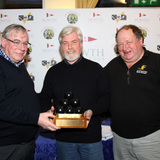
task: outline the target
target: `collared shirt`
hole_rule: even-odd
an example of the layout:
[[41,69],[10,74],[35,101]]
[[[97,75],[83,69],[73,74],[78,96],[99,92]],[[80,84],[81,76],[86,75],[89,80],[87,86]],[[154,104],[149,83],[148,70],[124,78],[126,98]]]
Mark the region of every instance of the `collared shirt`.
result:
[[0,47],[0,56],[4,57],[5,59],[13,64],[17,67],[18,67],[25,61],[23,60],[21,61],[17,63],[17,64],[10,59],[4,52]]

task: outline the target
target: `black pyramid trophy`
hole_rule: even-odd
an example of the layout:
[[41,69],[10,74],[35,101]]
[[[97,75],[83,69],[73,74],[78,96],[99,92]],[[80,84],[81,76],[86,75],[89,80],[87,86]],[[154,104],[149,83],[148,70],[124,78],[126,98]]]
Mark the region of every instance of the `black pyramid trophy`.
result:
[[70,92],[66,92],[64,96],[64,99],[61,99],[59,103],[56,108],[56,117],[54,119],[54,124],[61,127],[62,128],[87,128],[86,123],[87,125],[87,121],[86,118],[83,117],[83,111],[81,106],[80,108],[80,100],[77,98],[73,98],[73,93],[69,91]]

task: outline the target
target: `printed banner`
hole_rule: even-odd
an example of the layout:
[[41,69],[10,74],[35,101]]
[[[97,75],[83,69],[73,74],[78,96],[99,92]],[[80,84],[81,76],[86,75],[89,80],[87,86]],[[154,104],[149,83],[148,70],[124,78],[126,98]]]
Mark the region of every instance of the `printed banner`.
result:
[[114,51],[115,41],[115,35],[118,29],[122,26],[126,24],[132,24],[136,25],[142,29],[145,39],[144,44],[147,49],[160,54],[160,8],[99,8],[97,9],[24,9],[0,10],[0,36],[7,25],[14,23],[20,24],[24,26],[28,31],[29,37],[29,41],[32,45],[29,49],[30,53],[28,55],[25,59],[26,66],[29,73],[35,84],[35,91],[40,92],[42,87],[45,75],[48,69],[62,60],[61,56],[59,52],[59,48],[58,35],[62,28],[68,25],[72,25],[77,26],[82,30],[84,38],[83,56],[89,59],[97,62],[104,67],[110,60],[117,56]]

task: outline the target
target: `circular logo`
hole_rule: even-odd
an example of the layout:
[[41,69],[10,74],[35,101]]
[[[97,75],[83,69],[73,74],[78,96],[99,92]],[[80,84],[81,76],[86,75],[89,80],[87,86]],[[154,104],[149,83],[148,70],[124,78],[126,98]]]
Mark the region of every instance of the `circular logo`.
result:
[[144,38],[147,37],[147,31],[143,29],[141,29],[142,34]]
[[67,17],[67,19],[70,24],[75,24],[78,20],[78,16],[75,14],[69,14]]
[[46,29],[43,33],[44,37],[47,39],[52,39],[54,36],[54,31],[50,29]]
[[30,45],[27,50],[27,54],[29,55],[32,51],[32,47]]

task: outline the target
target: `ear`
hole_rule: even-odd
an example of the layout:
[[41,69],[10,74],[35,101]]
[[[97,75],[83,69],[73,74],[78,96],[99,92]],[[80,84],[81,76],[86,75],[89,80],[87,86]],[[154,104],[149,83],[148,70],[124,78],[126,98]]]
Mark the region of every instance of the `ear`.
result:
[[81,46],[83,46],[83,39],[81,42]]
[[140,42],[142,46],[143,44],[143,38],[141,36]]
[[1,39],[1,47],[4,48],[6,44],[6,40],[3,36]]

